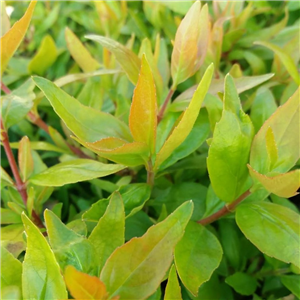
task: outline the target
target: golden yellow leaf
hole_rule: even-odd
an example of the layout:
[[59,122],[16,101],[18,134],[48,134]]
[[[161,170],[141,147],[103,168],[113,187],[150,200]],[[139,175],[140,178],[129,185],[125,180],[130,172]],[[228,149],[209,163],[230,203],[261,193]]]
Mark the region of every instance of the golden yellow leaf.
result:
[[249,165],[248,167],[251,177],[255,179],[261,183],[266,190],[281,197],[289,198],[298,194],[297,191],[300,186],[300,169],[295,170],[287,173],[281,174],[274,176],[267,176],[259,173],[255,170]]
[[6,33],[2,38],[1,36],[1,74],[4,72],[10,59],[13,55],[19,46],[24,37],[31,20],[34,9],[37,2],[38,1],[31,1],[28,8],[22,18],[14,24],[12,28],[8,31]]
[[137,84],[134,93],[130,112],[129,121],[129,126],[133,137],[135,141],[147,144],[152,154],[155,150],[156,137],[157,119],[157,113],[156,90],[155,85],[151,69],[146,58],[143,54],[140,72]]

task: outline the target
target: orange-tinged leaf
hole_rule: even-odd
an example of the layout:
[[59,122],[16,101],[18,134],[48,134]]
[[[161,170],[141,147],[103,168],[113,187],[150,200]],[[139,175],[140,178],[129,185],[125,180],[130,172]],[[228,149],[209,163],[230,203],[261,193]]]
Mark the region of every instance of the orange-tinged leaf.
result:
[[73,138],[87,148],[98,154],[100,156],[106,158],[110,160],[118,163],[122,162],[122,164],[129,166],[134,166],[141,165],[145,164],[149,155],[149,151],[147,146],[145,143],[137,142],[128,143],[128,142],[118,138],[111,137],[102,139],[98,141],[94,142],[86,142],[79,139],[75,137],[71,137]]
[[10,59],[13,55],[19,46],[24,37],[31,20],[34,9],[37,2],[38,1],[31,1],[28,8],[22,18],[14,24],[12,28],[8,31],[6,33],[2,38],[1,36],[1,74],[4,72]]
[[259,173],[255,170],[249,165],[248,166],[249,171],[252,178],[260,182],[266,190],[281,197],[288,198],[297,195],[297,191],[300,186],[300,169],[295,170],[287,173],[281,174],[274,176],[267,176]]
[[139,77],[137,85],[134,91],[130,113],[129,120],[129,126],[133,137],[136,142],[141,142],[147,144],[151,152],[153,153],[155,149],[156,134],[157,120],[157,111],[156,92],[155,85],[151,69],[146,58],[143,54]]
[[184,81],[195,73],[200,67],[204,60],[208,45],[209,29],[208,8],[205,4],[201,10],[201,6],[200,1],[196,1],[192,6],[180,24],[176,33],[171,62],[171,72],[173,80],[173,87],[176,87],[180,83]]
[[[73,266],[67,266],[65,270],[64,277],[67,287],[71,294],[75,299],[82,300],[89,300],[87,299],[96,300],[104,300],[108,299],[108,294],[106,288],[104,284],[98,277],[89,275],[76,270]],[[112,299],[118,299],[118,296]]]
[[27,136],[24,136],[20,142],[19,145],[18,155],[18,159],[20,171],[22,178],[23,181],[26,181],[32,173],[33,171],[34,165],[33,158],[31,152],[30,142]]
[[177,125],[172,132],[157,155],[155,164],[154,169],[158,169],[161,164],[165,161],[180,144],[184,141],[191,131],[198,116],[203,101],[210,85],[214,70],[213,63],[207,69],[201,81],[198,86],[188,107],[183,114],[180,120]]
[[75,34],[67,27],[65,30],[65,36],[67,44],[68,50],[70,51],[71,55],[76,62],[84,72],[92,72],[96,70],[100,67],[100,64],[94,59],[90,53]]
[[[270,118],[266,121],[253,139],[250,157],[250,165],[258,172],[262,174],[266,174],[271,171],[282,173],[289,171],[296,163],[300,156],[299,148],[300,140],[300,113],[299,88],[289,99],[286,103],[278,108]],[[276,144],[278,152],[278,160],[272,169],[271,167],[268,149],[266,138],[266,134],[270,127],[271,128],[274,136],[274,143]]]

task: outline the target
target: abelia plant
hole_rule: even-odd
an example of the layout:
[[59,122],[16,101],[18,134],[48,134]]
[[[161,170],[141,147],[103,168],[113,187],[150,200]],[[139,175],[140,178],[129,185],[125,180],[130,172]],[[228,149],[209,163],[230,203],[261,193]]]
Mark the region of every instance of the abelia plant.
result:
[[[1,73],[1,143],[3,147],[1,174],[1,299],[79,299],[118,300],[127,299],[169,300],[300,299],[300,262],[299,205],[296,194],[300,186],[300,158],[299,31],[299,4],[292,1],[257,1],[223,2],[215,1],[155,2],[147,1],[43,2],[31,1],[26,9],[26,2],[2,2]],[[8,6],[14,9],[10,20],[7,14]]]

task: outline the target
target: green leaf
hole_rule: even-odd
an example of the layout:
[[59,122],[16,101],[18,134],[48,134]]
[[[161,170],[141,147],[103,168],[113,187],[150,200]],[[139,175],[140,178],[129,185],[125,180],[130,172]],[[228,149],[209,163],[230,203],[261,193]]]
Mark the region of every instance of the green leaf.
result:
[[45,35],[39,47],[37,52],[28,65],[28,69],[31,73],[35,74],[42,75],[46,72],[49,67],[51,67],[56,60],[58,55],[58,51],[57,51],[55,43],[53,39],[50,35]]
[[21,293],[18,287],[16,286],[8,286],[10,287],[2,288],[1,289],[1,299],[17,300],[21,300]]
[[225,282],[233,288],[239,294],[248,296],[252,295],[255,291],[257,287],[257,282],[255,278],[245,273],[239,272],[236,273],[226,278]]
[[154,169],[158,169],[163,162],[169,157],[176,148],[182,144],[192,130],[200,111],[202,103],[207,92],[213,75],[214,68],[212,63],[207,69],[199,84],[187,109],[179,119],[177,126],[175,127],[158,153],[156,159]]
[[111,195],[110,201],[104,214],[100,219],[96,226],[89,237],[89,240],[94,247],[96,252],[97,267],[98,271],[97,275],[99,275],[105,263],[108,258],[116,248],[124,244],[125,224],[125,216],[124,209],[123,200],[120,193],[116,192]]
[[150,228],[145,235],[139,238],[134,238],[121,247],[114,251],[106,263],[101,273],[100,278],[105,284],[110,295],[112,296],[119,295],[121,299],[136,299],[134,298],[144,299],[155,292],[169,267],[173,258],[172,253],[176,244],[181,238],[192,213],[193,207],[192,200],[185,203],[180,207],[164,221]]
[[21,219],[20,215],[16,213],[10,209],[2,208],[1,206],[0,210],[1,214],[1,224],[16,224],[21,223]]
[[72,265],[77,269],[82,271],[86,273],[94,273],[96,268],[95,257],[95,251],[93,246],[87,239],[70,229],[64,224],[61,221],[52,211],[46,209],[44,215],[50,244],[52,248],[56,258],[62,270],[64,270],[67,265]]
[[300,241],[299,232],[299,228],[300,224],[299,215],[293,211],[285,207],[271,203],[255,203],[251,204],[243,204],[237,207],[236,214],[236,220],[239,227],[246,237],[248,239],[262,252],[270,256],[287,263],[292,263],[298,267],[300,267],[299,254],[299,245]]
[[27,136],[24,136],[21,140],[19,144],[18,156],[18,160],[20,171],[20,173],[22,177],[23,182],[25,182],[29,178],[33,171],[34,167],[33,162],[33,158],[31,153],[31,149],[30,142]]
[[248,175],[247,165],[249,156],[253,133],[253,127],[250,118],[242,111],[240,102],[231,76],[227,74],[225,81],[225,89],[223,113],[220,121],[216,124],[211,145],[210,145],[207,162],[208,170],[212,186],[217,196],[222,200],[229,203],[235,200],[241,193],[245,191],[244,183],[246,182]]
[[179,284],[177,275],[176,270],[174,265],[173,264],[169,272],[168,280],[164,296],[164,300],[182,300],[181,289],[180,285]]
[[[299,146],[300,142],[299,125],[300,102],[299,101],[299,88],[286,103],[278,108],[275,112],[263,125],[253,140],[250,156],[250,164],[253,169],[262,174],[266,175],[270,171],[282,173],[289,171],[296,163],[300,157]],[[275,164],[274,161],[271,165],[268,150],[266,135],[269,128],[271,128],[274,136],[274,142],[278,150],[278,159]]]
[[114,164],[104,164],[97,161],[86,159],[77,159],[75,160],[67,161],[56,165],[38,174],[31,177],[29,181],[36,185],[45,186],[62,186],[66,184],[89,180],[100,177],[106,176],[117,172],[125,168],[125,166]]
[[76,62],[84,72],[90,72],[94,71],[100,67],[100,64],[95,60],[87,49],[82,43],[76,35],[67,27],[65,30],[65,37],[67,44],[68,50],[70,51],[71,55]]
[[182,282],[185,286],[192,294],[197,295],[199,287],[205,282],[209,280],[214,271],[220,264],[223,252],[220,244],[217,238],[208,230],[204,227],[194,222],[190,222],[187,226],[184,236],[178,243],[175,248],[175,262],[177,271]]
[[39,230],[28,218],[24,213],[22,218],[27,236],[27,245],[26,252],[23,264],[22,282],[23,296],[24,299],[67,299],[67,292],[59,266],[51,249],[45,238]]
[[258,91],[251,107],[251,111],[250,116],[255,130],[257,133],[267,119],[276,111],[277,107],[277,105],[273,95],[269,89],[260,90],[260,88]]
[[274,52],[279,58],[282,63],[285,67],[288,72],[295,82],[299,85],[300,83],[300,78],[299,73],[297,67],[294,62],[291,56],[289,55],[278,46],[270,43],[268,42],[258,41],[260,42],[256,42],[253,44],[260,45],[266,47]]
[[23,238],[23,233],[24,229],[23,224],[19,223],[21,224],[16,224],[4,226],[1,226],[1,245],[4,247],[16,258],[20,255],[20,253],[24,251],[26,247],[26,245]]
[[11,254],[6,248],[1,245],[1,289],[12,285],[18,287],[21,291],[22,264],[22,263]]
[[280,277],[281,281],[285,287],[287,287],[293,294],[294,295],[298,298],[300,298],[300,288],[299,284],[300,280],[300,275],[285,275]]
[[93,35],[88,35],[84,37],[86,38],[95,41],[99,43],[115,55],[116,59],[126,73],[129,79],[132,83],[136,85],[137,84],[140,67],[141,63],[140,64],[140,59],[130,50],[126,47],[115,41],[109,38],[103,36]]
[[116,118],[108,114],[83,105],[82,104],[59,88],[49,80],[39,77],[33,77],[33,79],[36,84],[44,93],[58,115],[65,123],[69,129],[81,139],[88,142],[94,142],[106,137],[117,137],[129,140],[130,142],[131,138],[128,127]]

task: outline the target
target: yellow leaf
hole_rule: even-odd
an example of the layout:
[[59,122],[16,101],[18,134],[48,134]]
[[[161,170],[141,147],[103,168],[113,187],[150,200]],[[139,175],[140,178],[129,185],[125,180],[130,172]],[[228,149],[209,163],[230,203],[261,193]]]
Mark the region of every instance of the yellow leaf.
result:
[[157,170],[161,164],[165,161],[180,144],[184,141],[191,131],[197,118],[200,111],[201,106],[210,85],[214,70],[213,63],[207,69],[201,81],[198,86],[188,107],[183,114],[178,124],[174,129],[170,135],[157,155],[155,164],[154,169]]
[[128,142],[118,138],[111,137],[105,138],[95,142],[86,142],[72,136],[73,138],[87,148],[96,153],[100,156],[109,159],[109,160],[129,166],[133,166],[142,165],[146,163],[149,156],[149,151],[147,146],[145,143],[137,142],[128,143]]
[[255,170],[249,165],[248,167],[251,177],[255,179],[261,183],[266,190],[281,197],[289,198],[294,196],[298,194],[297,191],[300,186],[300,169],[295,170],[287,173],[281,174],[274,176],[267,176],[259,173]]
[[[108,294],[106,288],[104,284],[98,277],[89,275],[76,270],[73,266],[67,266],[65,270],[64,277],[67,287],[71,294],[75,299],[82,300],[89,300],[87,299],[96,300],[104,300],[108,299]],[[113,299],[117,300],[119,297],[114,297]]]
[[133,96],[129,119],[129,126],[133,137],[135,141],[147,144],[152,154],[155,150],[156,135],[157,121],[157,113],[156,90],[154,80],[152,74],[151,69],[146,59],[145,55],[143,55],[142,60],[140,72],[138,80]]
[[200,67],[204,60],[208,46],[209,34],[209,20],[207,3],[201,10],[200,1],[196,1],[192,6],[180,24],[176,33],[173,51],[171,61],[171,72],[173,80],[173,89],[180,83],[184,81],[195,73]]
[[31,1],[28,8],[22,18],[14,24],[12,28],[8,31],[6,33],[2,38],[1,36],[1,74],[4,72],[10,59],[13,55],[19,46],[24,37],[30,22],[37,1]]
[[68,50],[70,51],[71,55],[76,62],[84,72],[92,72],[96,70],[100,67],[100,64],[94,59],[90,53],[74,33],[67,27],[65,30],[65,36],[67,44]]

